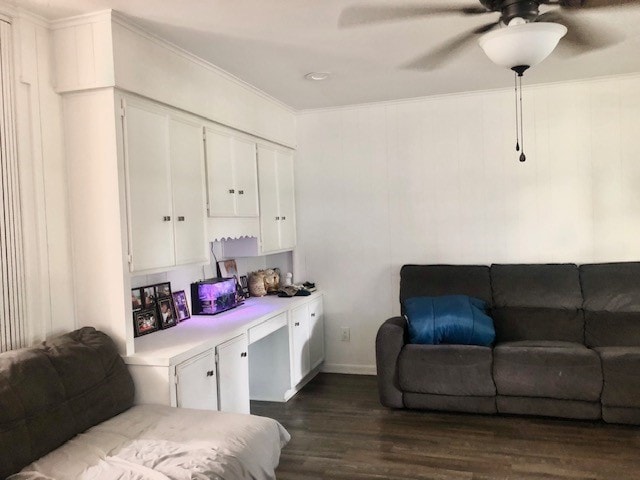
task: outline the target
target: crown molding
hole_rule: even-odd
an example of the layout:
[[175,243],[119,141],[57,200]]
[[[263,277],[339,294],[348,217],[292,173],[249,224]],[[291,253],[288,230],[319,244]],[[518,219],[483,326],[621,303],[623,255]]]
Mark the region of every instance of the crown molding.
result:
[[50,28],[53,30],[75,26],[101,22],[105,21],[109,21],[112,17],[113,10],[108,9],[91,13],[74,16],[61,19],[55,20],[49,22]]
[[270,102],[274,103],[284,109],[293,114],[297,113],[297,110],[238,77],[207,61],[163,38],[155,34],[150,32],[123,14],[115,10],[111,10],[110,15],[113,22],[149,40],[179,56],[215,73]]
[[[513,86],[489,89],[466,91],[406,98],[402,99],[375,101],[355,104],[349,104],[325,107],[301,109],[297,111],[297,116],[300,117],[307,115],[377,107],[388,107],[417,102],[422,102],[435,101],[448,98],[454,98],[467,97],[484,94],[499,93],[509,91],[513,92]],[[636,72],[632,72],[577,79],[557,81],[525,85],[527,90],[536,90],[561,85],[586,85],[596,83],[640,77],[640,73]]]

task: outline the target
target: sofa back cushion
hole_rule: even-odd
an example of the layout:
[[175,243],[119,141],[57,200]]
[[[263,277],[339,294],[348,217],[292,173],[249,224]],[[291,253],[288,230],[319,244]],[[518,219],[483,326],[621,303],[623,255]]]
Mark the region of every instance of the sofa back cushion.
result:
[[106,335],[89,326],[44,342],[35,348],[23,349],[0,354],[0,478],[4,478],[58,447],[77,434],[128,409],[133,405],[134,387],[132,379],[112,340]]
[[489,266],[469,265],[405,265],[401,268],[400,293],[400,301],[403,306],[406,299],[414,297],[452,295],[465,295],[483,300],[490,306],[492,297],[489,270]]
[[584,299],[583,307],[585,314],[585,343],[589,346],[599,347],[606,346],[640,346],[640,262],[587,264],[580,266],[580,276]]
[[581,310],[582,298],[578,267],[574,264],[494,264],[490,270],[493,295],[493,305],[492,314],[496,331],[496,340],[500,342],[524,340],[551,340],[584,343],[584,317]]

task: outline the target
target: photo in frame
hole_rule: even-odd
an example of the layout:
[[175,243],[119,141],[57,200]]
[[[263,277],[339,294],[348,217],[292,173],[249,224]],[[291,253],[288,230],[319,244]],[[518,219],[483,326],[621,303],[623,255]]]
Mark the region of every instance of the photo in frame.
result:
[[172,296],[177,316],[177,320],[180,322],[184,321],[190,318],[190,313],[185,292],[184,290],[173,292]]
[[158,324],[158,319],[155,308],[151,309],[140,310],[133,312],[134,327],[135,337],[137,337],[157,331],[159,327]]
[[178,322],[174,304],[172,297],[165,298],[159,298],[158,301],[159,325],[161,329],[166,329],[175,326]]
[[227,260],[223,260],[218,262],[218,266],[219,266],[222,278],[230,278],[235,277],[237,280],[238,274],[237,266],[235,259],[231,259]]
[[143,296],[142,289],[138,288],[131,289],[132,311],[136,311],[142,309],[143,305]]
[[162,283],[155,285],[155,290],[157,300],[165,298],[170,297],[171,297],[171,291],[170,284],[171,283],[167,282],[166,283]]
[[150,287],[145,287],[141,288],[142,295],[141,293],[142,308],[147,309],[151,309],[151,308],[155,309],[156,305],[156,297],[155,290],[153,286],[148,286]]

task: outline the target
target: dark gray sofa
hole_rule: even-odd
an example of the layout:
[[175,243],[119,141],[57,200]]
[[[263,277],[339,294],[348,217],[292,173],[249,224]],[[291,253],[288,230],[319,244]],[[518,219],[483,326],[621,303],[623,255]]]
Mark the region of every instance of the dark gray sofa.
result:
[[413,345],[407,343],[407,325],[404,317],[389,318],[379,329],[376,340],[376,356],[380,402],[387,407],[459,411],[467,412],[524,414],[582,419],[601,419],[615,423],[640,424],[640,279],[640,262],[580,265],[571,264],[455,265],[406,265],[401,268],[400,302],[410,297],[462,294],[482,299],[488,303],[496,331],[496,344],[492,347],[457,345]]

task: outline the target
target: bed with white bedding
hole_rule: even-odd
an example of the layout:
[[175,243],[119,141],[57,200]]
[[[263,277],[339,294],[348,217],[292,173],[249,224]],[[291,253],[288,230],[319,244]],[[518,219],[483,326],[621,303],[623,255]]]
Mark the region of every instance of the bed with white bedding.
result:
[[155,405],[133,405],[134,382],[109,336],[89,326],[44,342],[36,347],[0,353],[0,479],[21,480],[166,480],[209,479],[233,480],[254,479],[274,479],[282,448],[291,437],[276,420],[251,415],[177,408]]
[[76,436],[57,449],[29,465],[20,472],[9,477],[9,480],[81,480],[153,480],[222,479],[226,480],[247,479],[274,479],[281,449],[291,437],[279,423],[271,419],[249,415],[175,408],[152,405],[140,405],[132,408]]

